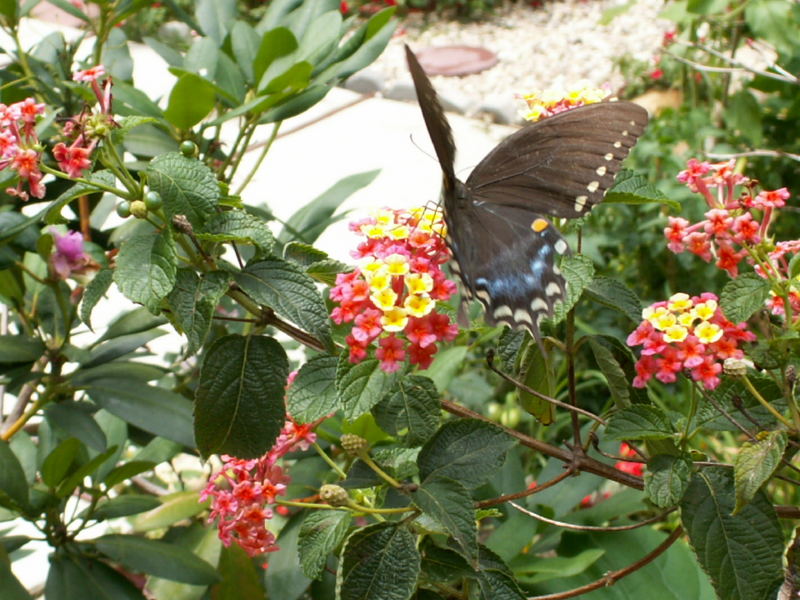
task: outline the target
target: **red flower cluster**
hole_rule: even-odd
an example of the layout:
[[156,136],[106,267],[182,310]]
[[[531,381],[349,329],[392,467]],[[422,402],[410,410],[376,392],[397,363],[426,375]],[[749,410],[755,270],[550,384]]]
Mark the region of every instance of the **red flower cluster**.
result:
[[321,420],[311,424],[300,425],[287,414],[287,421],[273,448],[264,456],[258,459],[245,460],[225,455],[221,457],[224,462],[222,469],[210,478],[209,482],[200,496],[200,502],[212,497],[212,508],[208,522],[218,520],[218,536],[226,547],[234,541],[252,557],[278,550],[275,535],[267,529],[267,521],[273,517],[273,510],[267,505],[275,503],[277,496],[285,494],[289,478],[283,467],[277,464],[278,460],[289,452],[298,449],[305,450],[317,439],[313,430]]
[[449,299],[457,289],[455,283],[447,279],[441,267],[450,255],[443,238],[444,224],[439,213],[422,209],[402,210],[385,209],[375,216],[351,224],[351,229],[366,238],[353,254],[361,262],[353,272],[337,276],[336,285],[330,290],[330,298],[338,304],[330,315],[335,323],[355,323],[346,341],[350,349],[350,362],[357,363],[365,359],[371,346],[376,343],[375,355],[380,361],[381,368],[387,372],[398,371],[405,359],[423,369],[429,366],[437,349],[436,341],[450,341],[457,335],[457,327],[448,316],[436,311],[436,302]]
[[[693,224],[681,217],[670,217],[664,232],[667,239],[669,249],[676,253],[687,251],[694,253],[707,262],[715,259],[716,266],[728,272],[732,278],[737,276],[740,262],[749,255],[747,250],[765,239],[776,208],[783,207],[790,194],[786,188],[770,191],[762,191],[753,196],[753,183],[745,176],[734,172],[735,160],[715,164],[689,159],[687,169],[679,173],[678,180],[686,184],[692,191],[702,194],[710,208],[705,214],[706,220]],[[740,192],[736,187],[741,185],[747,187]]]
[[717,296],[712,293],[706,293],[690,298],[686,293],[674,294],[668,301],[660,301],[644,309],[642,313],[643,321],[626,339],[629,346],[642,346],[641,355],[636,364],[637,375],[632,383],[636,387],[644,387],[653,376],[663,383],[673,383],[680,372],[686,371],[692,379],[703,384],[706,389],[715,389],[720,382],[719,374],[722,370],[722,362],[728,358],[742,358],[744,354],[739,347],[739,343],[755,341],[756,336],[746,329],[746,323],[735,324],[726,319],[718,307]]
[[[0,170],[9,168],[17,173],[19,180],[16,187],[6,189],[7,194],[17,196],[24,201],[31,195],[37,198],[43,198],[45,194],[45,186],[41,182],[43,175],[39,167],[41,156],[39,141],[35,128],[36,118],[45,112],[45,104],[35,102],[34,98],[28,98],[8,106],[0,103]],[[28,191],[23,190],[23,184],[27,184]]]
[[[642,477],[645,469],[645,464],[641,462],[625,461],[619,461],[614,465],[616,469],[635,476]],[[620,456],[628,458],[632,458],[637,456],[636,452],[626,443],[621,442],[619,452]]]

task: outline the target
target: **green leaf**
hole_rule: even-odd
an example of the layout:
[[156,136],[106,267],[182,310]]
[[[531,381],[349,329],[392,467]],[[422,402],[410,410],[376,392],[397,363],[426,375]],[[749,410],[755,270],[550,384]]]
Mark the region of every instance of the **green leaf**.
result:
[[[523,355],[520,360],[520,376],[527,387],[544,395],[552,396],[554,387],[554,376],[552,372],[552,364],[542,352],[538,344],[529,343],[525,347]],[[519,389],[517,393],[520,405],[527,412],[533,416],[541,423],[545,425],[551,424],[555,417],[555,408],[553,404],[523,389]]]
[[773,44],[779,52],[790,54],[798,50],[800,36],[800,27],[796,18],[792,13],[792,2],[785,0],[755,0],[745,5],[745,21],[755,35]]
[[437,353],[432,363],[426,371],[426,376],[433,381],[438,391],[442,393],[446,391],[458,372],[463,368],[465,358],[469,349],[467,346],[453,346]]
[[[213,566],[218,565],[223,545],[215,528],[205,527],[200,523],[196,522],[189,526],[173,528],[170,533],[169,543],[192,553]],[[151,576],[147,582],[147,590],[151,593],[153,598],[175,600],[201,600],[208,592],[207,586],[192,585]]]
[[[112,133],[114,140],[119,142],[123,141],[128,133],[134,128],[149,124],[155,124],[159,123],[159,120],[153,117],[147,116],[129,115],[119,119],[119,127],[114,129]],[[111,179],[112,184],[115,182]]]
[[[264,74],[271,65],[279,58],[289,55],[297,49],[298,45],[297,41],[293,33],[287,27],[278,27],[267,32],[262,36],[259,48],[252,65],[253,80],[260,83]],[[287,68],[292,65],[284,62],[283,64]]]
[[227,335],[214,342],[205,356],[195,397],[195,435],[198,447],[205,457],[217,452],[244,458],[256,458],[265,454],[273,444],[285,422],[284,389],[289,372],[288,360],[282,346],[272,338],[234,335]]
[[618,408],[624,408],[630,406],[631,402],[630,391],[627,375],[615,356],[614,357],[613,348],[605,338],[598,336],[592,336],[590,339],[590,347],[597,363],[607,382],[609,390]]
[[293,92],[285,92],[267,97],[270,98],[277,98],[281,101],[271,103],[274,107],[269,110],[265,110],[259,120],[259,124],[272,123],[285,120],[298,115],[304,112],[324,98],[333,86],[326,85],[313,85],[298,94]]
[[88,23],[90,20],[87,14],[86,14],[67,0],[47,0],[52,4],[71,15],[79,19]]
[[736,497],[736,503],[734,514],[739,513],[750,501],[757,492],[769,479],[779,464],[787,445],[787,435],[783,430],[758,433],[756,441],[745,441],[741,446],[734,460],[734,474]]
[[91,314],[94,308],[100,300],[107,292],[113,280],[113,271],[107,268],[103,268],[95,274],[94,278],[89,283],[86,287],[80,305],[80,320],[92,330],[91,321]]
[[109,488],[113,487],[118,484],[123,482],[143,472],[152,470],[157,464],[150,461],[139,461],[133,460],[124,463],[112,469],[103,479],[103,483]]
[[41,340],[20,335],[7,335],[0,335],[0,364],[12,364],[32,362],[42,357],[45,351],[45,347]]
[[564,319],[569,311],[576,305],[582,294],[584,289],[591,283],[594,275],[594,264],[590,258],[584,255],[570,255],[564,257],[561,262],[561,270],[567,283],[567,293],[564,301],[556,304],[554,315],[551,319],[553,323],[557,323]]
[[216,102],[216,90],[213,84],[196,74],[192,73],[185,73],[180,76],[170,92],[168,103],[164,113],[168,121],[180,130],[188,130],[201,121],[213,110]]
[[123,335],[103,342],[91,349],[87,356],[81,360],[83,368],[89,368],[104,364],[126,355],[142,347],[149,342],[167,333],[160,329],[154,329],[149,331],[145,331],[128,335]]
[[218,46],[221,46],[227,35],[232,25],[237,13],[236,0],[197,0],[195,8],[195,16],[205,35],[211,38],[216,42]]
[[20,5],[19,0],[0,0],[0,16],[4,17],[7,25],[14,26],[14,30],[19,17]]
[[99,379],[91,382],[86,390],[91,399],[98,405],[127,422],[146,431],[174,441],[191,448],[195,446],[192,430],[192,403],[184,397],[161,387],[150,386],[138,380]]
[[5,600],[33,600],[33,598],[23,585],[19,581],[11,569],[11,564],[7,552],[10,551],[6,549],[0,543],[0,596]]
[[194,354],[203,344],[211,328],[213,316],[219,302],[229,287],[230,278],[227,273],[220,271],[205,272],[200,278],[193,269],[183,268],[178,270],[175,286],[167,298],[167,302],[171,308],[171,316],[175,324],[186,334],[188,342],[186,356]]
[[106,451],[107,441],[105,435],[97,423],[86,410],[87,404],[79,405],[74,402],[65,401],[47,406],[45,410],[45,416],[55,430],[59,430],[71,437],[75,437],[88,447],[98,452]]
[[462,483],[451,478],[428,477],[420,485],[415,492],[410,495],[414,504],[426,514],[442,525],[453,538],[465,557],[469,562],[474,564],[477,558],[478,548],[474,506],[470,493]]
[[117,447],[111,447],[88,461],[72,472],[60,483],[56,489],[56,496],[59,498],[64,498],[73,494],[76,489],[81,486],[85,478],[92,475],[107,461],[117,452]]
[[474,488],[482,484],[502,466],[507,451],[514,444],[514,440],[498,427],[485,422],[467,419],[446,422],[439,430],[423,447],[418,457],[420,478],[423,482],[429,478],[451,478],[459,481],[469,488]]
[[110,534],[93,540],[97,549],[111,559],[133,570],[168,579],[196,585],[208,585],[218,581],[219,577],[212,566],[189,551],[165,542],[127,535]]
[[184,491],[170,494],[160,498],[160,504],[147,512],[139,514],[133,521],[133,527],[135,532],[143,532],[167,528],[177,523],[191,518],[208,509],[210,501],[200,502],[197,491]]
[[[560,556],[544,558],[537,558],[529,562],[525,567],[526,576],[520,578],[523,583],[528,584],[560,578],[570,577],[581,574],[594,564],[606,553],[604,549],[592,548],[573,556],[565,557]],[[528,573],[533,573],[529,577]]]
[[51,558],[44,592],[47,599],[70,600],[102,599],[115,600],[141,600],[145,598],[129,579],[101,561],[83,555],[72,553],[56,552]]
[[774,598],[783,578],[782,560],[783,540],[780,526],[772,504],[763,492],[757,492],[751,501],[734,516],[734,485],[731,470],[723,468],[707,468],[693,476],[681,505],[681,517],[691,543],[703,568],[710,577],[720,600]]
[[675,432],[667,415],[661,409],[649,405],[635,404],[612,415],[605,430],[605,438],[613,440],[654,440],[671,438]]
[[310,360],[301,367],[292,384],[288,389],[286,398],[287,412],[300,422],[305,423],[311,422],[335,411],[338,407],[338,399],[335,382],[338,362],[338,358],[334,356],[318,356]]
[[64,480],[73,464],[82,446],[79,440],[75,438],[68,438],[62,442],[48,454],[41,466],[41,474],[42,480],[49,488],[55,488]]
[[267,254],[273,251],[275,240],[271,231],[264,221],[246,212],[238,210],[232,210],[216,214],[204,225],[204,231],[196,234],[199,239],[221,243],[234,242],[254,245]]
[[19,460],[11,449],[8,442],[0,440],[0,505],[14,509],[25,508],[28,504],[28,487],[24,471]]
[[405,445],[412,447],[421,445],[435,433],[439,423],[441,410],[438,391],[432,381],[426,377],[410,375],[399,380],[395,389],[371,410],[379,426],[386,432],[395,436],[401,436]]
[[104,501],[100,502],[92,513],[93,517],[99,520],[105,520],[142,513],[152,509],[160,505],[159,499],[153,496],[138,494],[126,494]]
[[[101,192],[101,189],[88,183],[76,182],[75,184],[62,193],[47,207],[46,212],[45,221],[50,224],[66,222],[60,213],[63,207],[73,200],[85,195]],[[111,187],[115,187],[115,177],[111,171],[107,170],[102,170],[90,174],[86,177],[89,181],[99,183]]]
[[233,544],[229,547],[223,547],[220,556],[218,571],[222,580],[210,589],[211,597],[215,600],[265,600],[265,593],[261,581],[263,576],[262,569],[256,566],[250,556],[237,544]]
[[526,596],[520,589],[511,571],[501,558],[484,546],[479,546],[479,555],[478,568],[474,576],[478,581],[481,591],[483,600],[524,600]]
[[281,549],[269,556],[269,568],[263,579],[267,597],[271,599],[302,600],[311,583],[303,572],[298,556],[298,539],[301,526],[301,515],[295,515],[282,529],[277,542]]
[[725,316],[735,324],[746,320],[757,310],[763,307],[765,301],[769,296],[770,286],[768,281],[753,273],[745,273],[728,282],[723,289],[720,296],[720,305]]
[[384,522],[357,529],[347,540],[342,552],[337,574],[337,587],[339,600],[408,600],[415,589],[420,568],[420,556],[417,550],[415,536],[403,527],[391,522]]
[[242,272],[235,275],[236,281],[245,293],[259,303],[272,308],[279,314],[316,337],[328,348],[332,345],[327,309],[316,286],[311,278],[294,265],[281,259],[275,257],[249,263]]
[[647,463],[647,468],[644,474],[645,493],[654,504],[662,508],[672,507],[678,504],[682,498],[689,484],[692,473],[692,463],[689,457],[661,454],[650,457]]
[[764,133],[762,122],[762,110],[760,104],[750,91],[743,89],[729,96],[724,114],[726,125],[733,133],[742,135],[751,145],[757,147],[762,144]]
[[313,66],[305,60],[295,64],[281,74],[270,80],[266,80],[266,76],[270,74],[268,70],[258,90],[258,94],[273,94],[285,92],[296,92],[306,88],[309,84]]
[[606,194],[603,200],[604,204],[618,203],[639,205],[656,203],[666,205],[676,211],[681,211],[680,203],[668,198],[644,177],[630,170],[623,169],[616,176],[614,186]]
[[620,281],[606,277],[598,276],[586,287],[585,294],[594,301],[607,307],[622,313],[635,323],[640,322],[642,308],[641,301],[629,287]]
[[117,267],[114,272],[114,280],[122,293],[131,301],[141,303],[154,314],[159,312],[161,300],[167,296],[174,286],[177,268],[177,258],[175,244],[167,228],[161,233],[138,235],[127,240],[122,244],[117,259]]
[[132,334],[148,332],[160,325],[167,323],[167,319],[162,316],[155,316],[144,308],[138,307],[129,311],[122,313],[111,322],[103,334],[93,345],[96,347],[103,341],[119,337],[128,336]]
[[243,21],[238,20],[232,25],[230,38],[233,54],[238,65],[250,84],[254,82],[253,64],[260,45],[260,37],[250,25]]
[[308,513],[303,522],[299,535],[298,551],[303,571],[308,578],[317,579],[323,572],[329,555],[339,546],[346,536],[352,520],[351,514],[346,511],[319,511]]
[[155,157],[150,163],[146,171],[150,188],[160,194],[164,202],[164,210],[170,218],[180,214],[186,216],[192,225],[199,228],[215,213],[220,193],[217,180],[210,168],[198,160],[184,156],[176,151]]
[[378,359],[368,359],[356,364],[350,363],[346,353],[342,353],[338,365],[335,384],[339,399],[346,419],[353,420],[368,412],[373,406],[377,404],[390,389],[395,379],[395,374],[381,371]]

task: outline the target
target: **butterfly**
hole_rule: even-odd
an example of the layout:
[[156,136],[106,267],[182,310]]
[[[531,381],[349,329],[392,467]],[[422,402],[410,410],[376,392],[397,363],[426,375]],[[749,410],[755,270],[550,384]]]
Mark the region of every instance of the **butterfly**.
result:
[[540,320],[553,315],[555,304],[566,297],[566,283],[555,258],[568,252],[568,244],[547,217],[575,218],[586,214],[603,199],[623,161],[644,130],[648,119],[646,110],[631,102],[599,102],[565,111],[526,126],[503,140],[473,170],[464,183],[457,179],[454,170],[455,147],[451,129],[432,85],[413,52],[406,45],[406,57],[423,117],[443,173],[443,202],[448,244],[454,259],[451,264],[458,275],[469,298],[477,298],[485,308],[485,321],[491,325],[503,323],[517,329],[525,328],[540,342]]

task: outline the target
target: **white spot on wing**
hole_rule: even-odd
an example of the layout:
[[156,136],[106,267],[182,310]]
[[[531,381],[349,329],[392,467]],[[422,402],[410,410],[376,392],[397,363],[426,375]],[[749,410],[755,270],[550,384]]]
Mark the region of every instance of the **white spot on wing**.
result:
[[592,181],[592,182],[588,184],[587,189],[590,193],[594,193],[598,188],[599,186],[599,182],[597,181]]
[[560,254],[564,254],[564,251],[565,253],[567,249],[567,245],[566,243],[563,239],[559,239],[555,244],[554,247],[557,253]]
[[533,321],[531,315],[523,309],[517,309],[513,315],[514,320],[518,322],[525,322],[532,325]]
[[603,176],[606,174],[607,168],[604,166],[600,166],[602,167],[598,167],[596,171],[597,175],[602,177]]
[[561,288],[556,282],[551,282],[546,286],[545,292],[547,296],[553,296],[561,294]]
[[614,148],[620,148],[622,145],[620,141],[617,141],[613,143]]
[[545,300],[539,297],[538,297],[530,302],[530,307],[533,312],[540,312],[548,310],[548,306]]
[[575,212],[582,212],[589,197],[583,195],[576,197],[574,207]]
[[475,295],[482,301],[487,304],[491,301],[491,297],[489,293],[485,290],[479,289],[480,290],[476,290]]
[[499,305],[494,311],[492,316],[496,319],[500,319],[510,317],[513,315],[511,308],[505,305]]
[[606,153],[608,154],[604,155],[604,159],[607,161],[611,161],[614,157],[613,153]]

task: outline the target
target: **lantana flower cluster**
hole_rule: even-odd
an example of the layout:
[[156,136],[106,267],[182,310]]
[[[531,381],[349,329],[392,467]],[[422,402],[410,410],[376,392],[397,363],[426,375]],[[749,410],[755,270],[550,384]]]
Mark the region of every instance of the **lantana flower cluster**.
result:
[[[619,461],[614,464],[615,468],[626,473],[639,477],[643,476],[645,469],[645,465],[643,462],[627,461]],[[636,458],[638,453],[626,443],[622,442],[620,445],[619,452],[620,456],[624,458]]]
[[644,387],[653,376],[663,383],[675,382],[679,373],[684,372],[695,381],[703,384],[706,389],[715,389],[719,384],[723,363],[726,358],[741,358],[745,355],[740,347],[740,343],[755,341],[756,336],[746,329],[746,323],[735,324],[724,317],[715,294],[707,292],[693,298],[684,293],[676,293],[666,301],[656,302],[642,311],[642,323],[627,337],[627,344],[632,347],[642,346],[641,355],[635,366],[637,374],[633,382],[634,387]]
[[524,119],[534,122],[561,112],[587,104],[599,102],[609,96],[609,91],[604,89],[592,87],[580,84],[570,89],[554,88],[539,90],[523,95],[522,99],[528,104],[528,111]]
[[200,496],[200,502],[212,498],[209,522],[217,520],[218,536],[226,547],[235,541],[251,558],[279,550],[275,536],[266,526],[275,513],[269,505],[274,504],[277,497],[285,494],[290,478],[284,468],[277,461],[290,451],[307,449],[317,439],[313,430],[320,421],[309,424],[299,424],[287,414],[287,420],[275,444],[266,455],[258,459],[247,460],[225,455],[220,456],[224,463],[220,471],[214,474]]
[[687,251],[692,252],[707,262],[714,260],[717,267],[727,271],[732,278],[737,276],[741,261],[749,255],[748,250],[768,238],[769,227],[775,216],[775,209],[783,207],[790,194],[786,188],[754,193],[754,183],[745,176],[734,171],[735,160],[716,163],[702,162],[691,158],[687,164],[687,169],[679,173],[678,180],[684,183],[693,191],[702,195],[709,207],[704,220],[693,224],[683,217],[670,217],[664,232],[667,239],[669,249],[676,253]]
[[37,118],[45,112],[45,104],[36,102],[34,98],[30,97],[10,105],[0,104],[0,170],[9,169],[15,172],[19,178],[17,186],[6,189],[6,194],[18,196],[22,201],[27,201],[29,197],[43,198],[45,194],[45,187],[42,182],[43,175],[40,169],[41,146],[35,127]]
[[408,210],[381,210],[374,216],[352,223],[351,230],[366,238],[352,255],[360,262],[352,273],[339,274],[329,296],[337,305],[330,315],[336,324],[354,323],[347,340],[352,364],[366,359],[372,347],[384,372],[398,371],[406,359],[424,369],[431,363],[439,341],[450,341],[457,335],[458,329],[449,316],[438,311],[436,302],[448,300],[456,290],[456,284],[446,277],[440,266],[451,257],[444,241],[444,223],[439,212],[419,208]]

